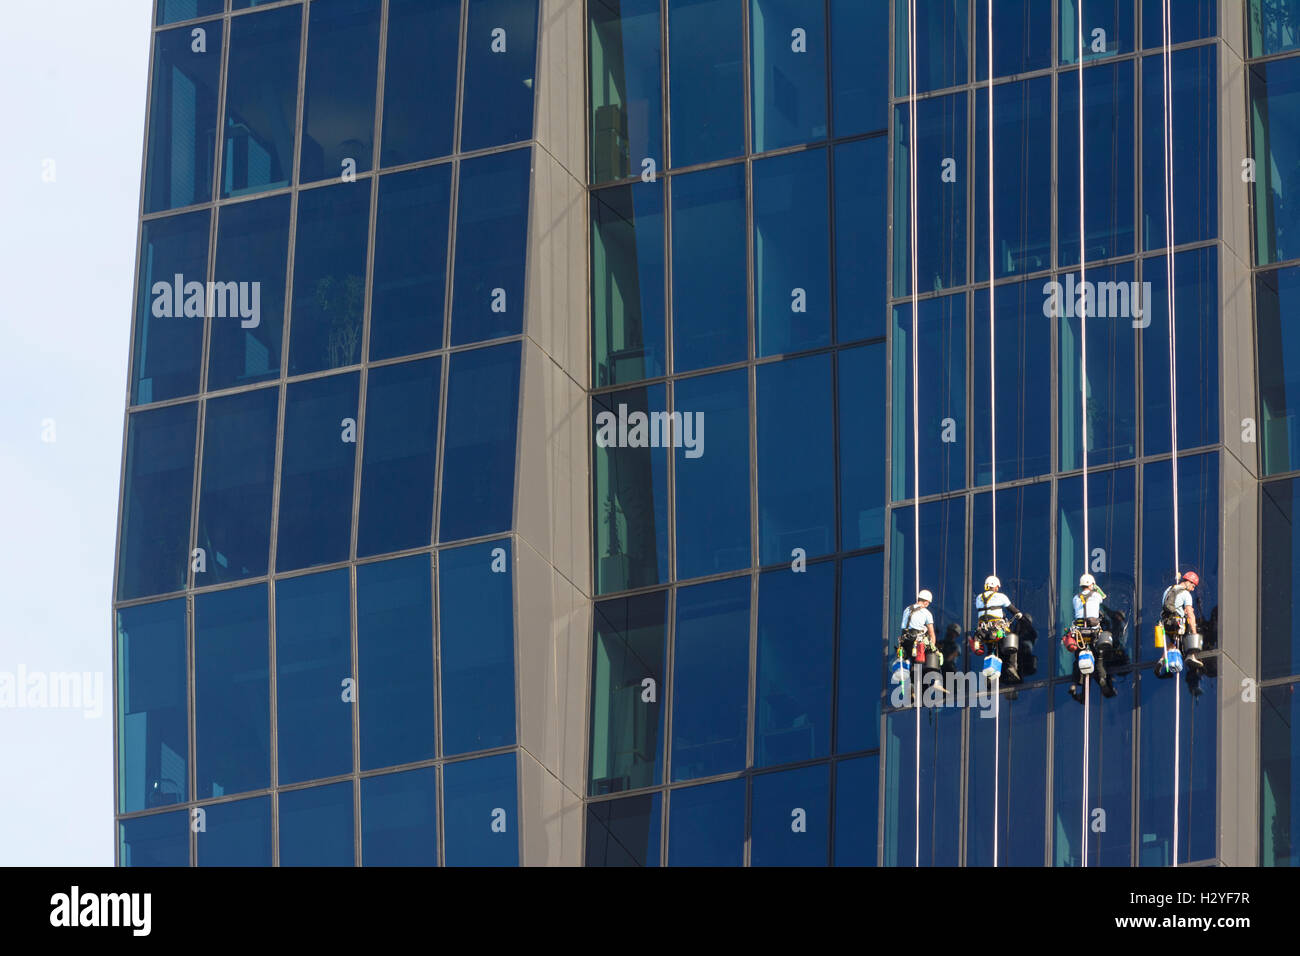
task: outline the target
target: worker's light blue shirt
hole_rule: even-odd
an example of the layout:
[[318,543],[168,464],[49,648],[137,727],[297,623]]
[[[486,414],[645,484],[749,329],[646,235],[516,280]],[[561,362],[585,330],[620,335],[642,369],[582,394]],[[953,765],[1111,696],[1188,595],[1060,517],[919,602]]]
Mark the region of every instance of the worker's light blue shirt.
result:
[[933,616],[928,608],[914,606],[904,612],[901,628],[902,630],[925,631],[928,625],[933,625]]
[[[1180,617],[1186,617],[1189,610],[1193,608],[1193,599],[1190,591],[1184,588],[1177,589],[1177,591],[1174,601],[1174,607]],[[1166,589],[1162,597],[1162,605],[1168,600],[1170,591],[1174,589],[1174,585]]]

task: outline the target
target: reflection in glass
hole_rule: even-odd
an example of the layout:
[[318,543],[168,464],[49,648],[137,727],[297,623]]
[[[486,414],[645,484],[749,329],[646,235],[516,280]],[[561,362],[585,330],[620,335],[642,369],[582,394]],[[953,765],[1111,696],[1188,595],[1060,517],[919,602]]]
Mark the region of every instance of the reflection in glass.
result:
[[832,95],[835,135],[839,137],[888,128],[888,81],[889,7],[887,3],[863,3],[859,0],[830,0],[832,67]]
[[909,91],[909,35],[914,32],[917,64],[915,71],[916,94],[966,83],[969,39],[968,0],[915,0],[915,18],[909,31],[909,0],[895,0],[894,31],[895,96],[906,96]]
[[827,866],[829,799],[829,764],[821,764],[777,773],[753,776],[751,835],[751,866]]
[[[1115,673],[1116,696],[1101,703],[1095,684],[1090,682],[1089,777],[1088,802],[1090,825],[1098,808],[1105,812],[1105,828],[1088,825],[1088,866],[1131,866],[1133,725],[1133,689],[1130,674]],[[1070,698],[1067,682],[1054,685],[1054,759],[1053,834],[1053,866],[1079,866],[1082,862],[1083,811],[1082,802],[1083,707]],[[1168,754],[1168,730],[1164,752]]]
[[663,189],[660,181],[615,187],[591,193],[592,260],[592,316],[594,379],[596,386],[619,384],[664,374],[664,285]]
[[1255,238],[1255,263],[1264,265],[1300,257],[1300,58],[1289,58],[1250,67],[1251,124],[1252,146],[1256,163],[1254,195]]
[[270,796],[263,796],[239,801],[215,804],[206,808],[206,829],[197,834],[197,862],[198,866],[268,867],[272,865],[272,809]]
[[669,79],[671,163],[675,169],[744,153],[743,0],[668,0]]
[[746,801],[746,786],[743,777],[707,785],[671,790],[669,797],[669,837],[668,862],[670,866],[742,866],[744,858]]
[[227,72],[221,197],[227,197],[288,186],[290,182],[295,140],[302,6],[295,5],[232,19]]
[[[1208,676],[1201,677],[1198,696],[1191,695],[1184,680],[1158,680],[1150,670],[1140,674],[1139,825],[1140,840],[1136,865],[1165,867],[1172,865],[1174,746],[1179,747],[1178,774],[1179,824],[1178,864],[1215,858],[1217,854],[1217,734],[1218,680]],[[1179,739],[1173,740],[1175,694],[1179,695]]]
[[[1250,38],[1250,56],[1260,56],[1300,49],[1300,0],[1250,0],[1248,23]],[[1205,3],[1212,9],[1214,5]]]
[[1262,484],[1260,536],[1260,625],[1261,633],[1260,658],[1260,677],[1266,679],[1289,676],[1300,673],[1300,613],[1296,607],[1296,596],[1300,594],[1300,515],[1300,479],[1287,479]]
[[[1027,690],[1014,689],[995,698],[999,712],[995,720],[993,707],[968,708],[970,733],[969,751],[966,866],[991,866],[993,862],[993,829],[997,827],[998,866],[1044,866],[1047,771],[1047,731],[1048,689],[1041,687]],[[998,731],[997,817],[994,821],[994,731]],[[1058,754],[1058,759],[1074,760],[1074,750]],[[1070,720],[1078,717],[1069,710],[1058,716]]]
[[[224,0],[158,0],[156,24],[162,25],[194,18],[218,14],[222,12],[224,7]],[[236,8],[242,5],[236,0]]]
[[[993,55],[995,77],[1011,76],[1051,67],[1053,0],[998,0],[994,8]],[[975,0],[975,80],[988,81],[988,0]]]
[[[1186,0],[1171,6],[1170,42],[1176,44],[1214,37],[1216,33],[1216,11],[1217,3],[1213,0]],[[1142,39],[1144,48],[1160,47],[1164,44],[1163,17],[1163,0],[1142,0]],[[1279,4],[1294,3],[1296,0],[1267,0],[1271,8]],[[1300,6],[1295,12],[1300,15]]]
[[[920,292],[936,291],[962,284],[966,281],[966,176],[965,171],[967,105],[965,93],[923,100],[917,103],[916,160],[917,175],[916,216],[918,224],[916,259],[917,284]],[[893,295],[912,293],[912,257],[909,210],[911,206],[909,179],[910,115],[906,104],[895,107]]]
[[591,179],[594,185],[640,173],[644,159],[652,159],[657,167],[663,166],[660,18],[660,0],[599,0],[588,5],[590,36]]
[[119,821],[118,827],[119,840],[118,865],[125,867],[184,867],[189,865],[189,845],[190,813],[185,810]]
[[1300,372],[1300,324],[1291,319],[1300,309],[1300,267],[1257,273],[1255,291],[1257,363],[1259,380],[1261,457],[1264,474],[1274,474],[1300,468]]
[[[919,828],[920,866],[956,866],[959,860],[961,783],[963,775],[960,768],[962,707],[913,708],[887,713],[885,748],[885,805],[883,834],[884,866],[913,867],[917,859],[917,833]],[[918,718],[920,722],[920,806],[915,806],[916,768],[916,730]]]
[[438,854],[437,815],[438,798],[436,768],[426,767],[403,772],[361,778],[361,833],[363,866],[436,866]]
[[[116,666],[118,809],[122,814],[185,802],[188,798],[187,649],[185,600],[179,599],[125,608],[117,612]],[[180,866],[188,863],[188,843]],[[139,837],[143,839],[162,839],[161,835]]]
[[[1048,482],[997,491],[997,567],[993,566],[992,532],[994,527],[991,495],[983,492],[974,496],[972,524],[972,566],[967,598],[974,624],[974,598],[986,575],[996,573],[1002,583],[1001,590],[1025,616],[1015,628],[1020,640],[1016,664],[1023,679],[1029,679],[1037,670],[1040,655],[1049,652],[1053,623],[1051,612],[1056,596],[1052,593],[1051,572],[1051,487]],[[980,670],[983,665],[983,657],[972,654],[968,658],[969,670]],[[1068,602],[1074,591],[1070,591],[1060,599]]]
[[383,102],[381,165],[387,167],[451,154],[458,60],[460,0],[390,0],[388,13]]
[[1300,787],[1296,784],[1300,773],[1300,734],[1295,733],[1300,724],[1300,694],[1296,694],[1297,684],[1291,684],[1262,689],[1261,693],[1260,742],[1260,762],[1261,766],[1259,823],[1260,853],[1259,863],[1263,866],[1300,866],[1300,843],[1294,835],[1300,831]]
[[759,152],[825,139],[827,134],[825,0],[750,0],[750,13],[753,122],[753,150]]
[[918,308],[917,335],[917,363],[920,374],[917,389],[919,448],[913,448],[912,315],[910,303],[894,307],[893,416],[892,499],[914,498],[914,454],[922,449],[919,490],[921,496],[958,489],[965,485],[966,460],[966,299],[964,294],[921,301]]
[[594,796],[658,784],[662,781],[663,744],[662,737],[667,592],[660,592],[602,602],[595,605],[591,703],[590,794]]
[[[1089,0],[1083,4],[1084,20],[1082,32],[1085,62],[1132,52],[1134,48],[1134,0]],[[1079,35],[1078,9],[1082,0],[1060,0],[1060,34],[1059,38],[1060,60],[1061,64],[1073,64],[1078,62],[1080,44]]]
[[514,866],[518,865],[519,823],[517,812],[517,775],[515,753],[448,763],[444,769],[444,807],[445,861],[447,866]]
[[657,867],[660,861],[661,793],[656,793],[616,800],[588,803],[587,810],[586,850],[585,865],[589,867]]
[[[931,590],[935,598],[930,607],[940,648],[948,659],[955,661],[960,659],[960,641],[965,630],[966,612],[972,601],[972,594],[965,585],[965,500],[956,498],[922,504],[920,513],[921,561],[920,587]],[[885,631],[887,652],[892,652],[899,633],[904,611],[915,599],[914,513],[909,506],[891,512],[890,585]]]
[[[210,211],[198,211],[183,215],[143,222],[132,365],[132,404],[142,404],[161,401],[198,392],[203,332],[204,299],[202,291],[207,272]],[[181,276],[181,288],[176,288],[176,276]],[[188,292],[184,287],[196,283]]]
[[[1218,234],[1217,97],[1217,47],[1209,44],[1172,53],[1172,129],[1174,236],[1175,245],[1215,238]],[[1143,249],[1166,248],[1164,184],[1165,180],[1163,55],[1147,55],[1142,62],[1143,158]]]
[[350,780],[325,786],[281,792],[279,796],[278,827],[280,866],[298,866],[333,867],[354,865],[353,785]]
[[538,10],[538,0],[476,0],[469,5],[466,33],[466,53],[462,110],[461,151],[468,151],[530,139],[533,133],[534,87]]
[[[191,29],[184,28],[155,33],[148,154],[146,160],[144,207],[146,213],[211,201],[216,142],[218,82],[222,53],[223,25],[216,21],[194,29],[204,34],[203,50],[196,51]],[[159,24],[187,18],[174,3],[159,3]]]
[[381,0],[335,0],[327,4],[311,5],[302,120],[303,140],[300,161],[300,182],[307,182],[370,170],[372,165],[379,26]]

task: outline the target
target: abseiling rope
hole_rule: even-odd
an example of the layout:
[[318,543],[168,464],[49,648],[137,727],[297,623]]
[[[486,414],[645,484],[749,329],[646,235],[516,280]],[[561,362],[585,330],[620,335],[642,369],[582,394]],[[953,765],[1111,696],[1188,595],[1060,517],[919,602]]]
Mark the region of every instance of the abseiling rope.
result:
[[[909,129],[909,171],[912,337],[911,361],[912,367],[912,422],[914,514],[914,594],[919,595],[920,587],[919,478],[918,302],[917,230],[918,226],[917,205],[916,115],[915,20],[916,0],[909,0],[908,15]],[[916,711],[915,746],[915,804],[914,865],[919,868],[920,802],[920,710],[921,704],[920,679],[918,675],[911,675]]]
[[[994,376],[995,368],[995,292],[994,288],[995,262],[993,132],[994,113],[993,104],[993,2],[987,1],[987,23],[988,113],[987,117],[988,133],[988,218],[989,274],[989,371],[991,494],[992,574],[997,575],[996,447],[996,414]],[[1000,692],[995,698],[994,750],[995,754],[994,778],[993,829],[993,867],[998,867],[998,851],[1000,764]],[[1000,687],[994,687],[993,691],[1000,691]]]
[[[1088,571],[1090,556],[1088,532],[1088,436],[1086,358],[1086,322],[1089,297],[1083,292],[1080,305],[1080,397],[1081,421],[1083,532],[1084,568]],[[1078,0],[1077,33],[1078,102],[1079,110],[1079,185],[1080,289],[1084,290],[1086,247],[1085,220],[1084,122],[1083,43],[1083,0]],[[1088,866],[1088,845],[1087,841],[1089,770],[1089,675],[1081,675],[1083,680],[1084,712],[1081,825],[1082,847],[1082,867]]]

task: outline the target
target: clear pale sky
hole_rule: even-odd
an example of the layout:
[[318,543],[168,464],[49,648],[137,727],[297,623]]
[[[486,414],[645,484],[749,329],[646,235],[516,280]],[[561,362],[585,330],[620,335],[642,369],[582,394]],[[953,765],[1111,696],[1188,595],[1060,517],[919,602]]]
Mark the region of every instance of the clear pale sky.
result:
[[[86,718],[81,710],[6,707],[0,702],[0,865],[113,865],[112,714],[111,690],[112,580],[152,2],[146,0],[25,0],[3,3],[4,26],[0,34],[0,272],[0,673],[76,671],[102,675],[103,699],[99,718]],[[47,159],[54,159],[54,182],[41,180]],[[53,442],[42,441],[43,422],[53,419]]]

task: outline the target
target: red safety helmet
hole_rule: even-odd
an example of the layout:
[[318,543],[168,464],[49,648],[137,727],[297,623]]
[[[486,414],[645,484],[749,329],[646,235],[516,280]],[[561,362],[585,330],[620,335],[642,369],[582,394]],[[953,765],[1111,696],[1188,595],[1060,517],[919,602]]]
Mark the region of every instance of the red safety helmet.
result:
[[1188,571],[1183,574],[1181,580],[1188,582],[1194,586],[1199,586],[1199,576],[1193,571]]

